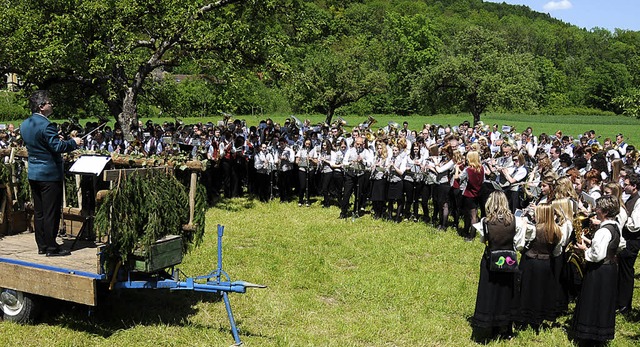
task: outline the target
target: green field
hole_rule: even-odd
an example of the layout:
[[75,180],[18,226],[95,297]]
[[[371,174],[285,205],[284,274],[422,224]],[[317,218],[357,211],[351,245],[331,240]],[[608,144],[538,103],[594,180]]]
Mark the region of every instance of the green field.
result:
[[[224,268],[234,279],[269,285],[269,289],[253,290],[244,295],[232,294],[231,301],[244,343],[249,346],[471,346],[469,320],[474,308],[479,262],[484,247],[478,242],[468,243],[451,231],[441,233],[423,224],[408,222],[398,224],[374,220],[368,215],[354,221],[337,219],[338,208],[322,209],[318,201],[307,208],[291,203],[272,202],[265,204],[244,199],[236,199],[222,202],[207,212],[207,230],[203,244],[186,257],[181,269],[191,275],[204,274],[216,267],[216,223],[225,225]],[[159,346],[227,346],[233,343],[223,303],[203,295],[185,293],[123,292],[107,298],[92,316],[87,318],[87,308],[51,302],[42,322],[33,326],[22,326],[4,322],[0,323],[0,346]],[[531,330],[521,331],[511,342],[497,341],[490,345],[519,346],[570,346],[565,330],[569,316],[558,319],[559,325],[542,331],[537,335]],[[618,316],[616,338],[612,346],[635,346],[640,338],[639,320],[640,290],[636,289],[633,315],[628,318]]]

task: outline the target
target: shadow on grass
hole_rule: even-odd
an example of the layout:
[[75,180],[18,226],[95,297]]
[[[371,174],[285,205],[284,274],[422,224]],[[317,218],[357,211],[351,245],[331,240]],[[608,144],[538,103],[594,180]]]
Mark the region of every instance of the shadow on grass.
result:
[[216,199],[209,204],[209,207],[215,208],[232,212],[238,212],[253,208],[258,200],[251,196],[247,197],[226,199],[228,198],[220,198]]
[[[97,307],[91,307],[50,299],[44,299],[43,305],[46,309],[41,318],[40,323],[67,327],[67,328],[107,338],[120,330],[142,325],[163,325],[211,328],[211,327],[189,322],[189,317],[197,313],[196,305],[203,302],[211,303],[218,302],[223,305],[221,296],[208,293],[186,292],[171,292],[163,290],[125,290],[118,292],[114,292],[101,296]],[[220,327],[219,331],[231,333],[231,327]],[[243,331],[242,335],[248,335]]]

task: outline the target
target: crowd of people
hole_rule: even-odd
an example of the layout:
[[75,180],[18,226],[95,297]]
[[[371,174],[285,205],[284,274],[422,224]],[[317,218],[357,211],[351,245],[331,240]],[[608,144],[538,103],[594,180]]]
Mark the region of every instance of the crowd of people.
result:
[[[133,137],[126,137],[118,126],[113,129],[92,123],[81,129],[67,122],[59,126],[65,136],[65,129],[73,136],[87,134],[83,146],[88,150],[152,156],[181,152],[209,161],[208,169],[201,176],[211,202],[220,196],[231,198],[247,194],[266,202],[275,198],[285,203],[295,199],[300,207],[309,206],[317,199],[323,207],[340,206],[339,218],[359,218],[366,214],[389,221],[430,223],[439,230],[453,229],[470,242],[478,232],[488,248],[483,256],[476,308],[473,319],[474,327],[492,337],[512,334],[512,323],[537,329],[567,311],[570,300],[577,300],[572,329],[575,338],[582,341],[607,341],[613,338],[616,312],[627,313],[631,308],[634,280],[634,265],[640,246],[639,153],[621,134],[602,139],[592,130],[575,138],[559,130],[553,134],[535,134],[531,127],[519,132],[509,126],[462,123],[456,126],[427,124],[410,130],[408,122],[388,124],[375,130],[373,117],[348,130],[344,121],[316,125],[290,117],[282,125],[266,119],[253,126],[226,116],[220,122],[185,125],[180,122],[155,124],[151,121],[139,124]],[[521,252],[520,274],[490,272],[488,256],[491,250],[506,247]],[[20,141],[19,132],[10,125],[0,131],[0,145],[7,146]]]

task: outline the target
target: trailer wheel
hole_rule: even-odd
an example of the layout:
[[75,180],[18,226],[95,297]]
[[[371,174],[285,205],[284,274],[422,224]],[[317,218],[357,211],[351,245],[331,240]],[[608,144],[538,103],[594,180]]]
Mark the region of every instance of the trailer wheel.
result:
[[29,323],[33,321],[36,315],[37,309],[37,304],[36,300],[32,295],[19,291],[8,289],[0,288],[0,308],[3,314],[3,319],[9,321],[20,323]]

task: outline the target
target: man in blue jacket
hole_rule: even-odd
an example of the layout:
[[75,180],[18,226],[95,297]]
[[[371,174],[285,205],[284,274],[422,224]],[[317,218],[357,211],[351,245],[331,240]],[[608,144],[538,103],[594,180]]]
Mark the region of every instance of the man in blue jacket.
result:
[[40,90],[33,93],[29,100],[32,115],[21,124],[20,128],[23,139],[28,151],[28,177],[34,202],[35,220],[35,237],[38,248],[38,253],[50,256],[62,256],[69,255],[70,251],[61,248],[56,242],[56,238],[61,216],[62,199],[64,172],[64,165],[61,153],[73,151],[84,142],[81,138],[74,138],[65,141],[59,134],[55,125],[50,122],[48,118],[53,112],[53,106],[47,91]]

